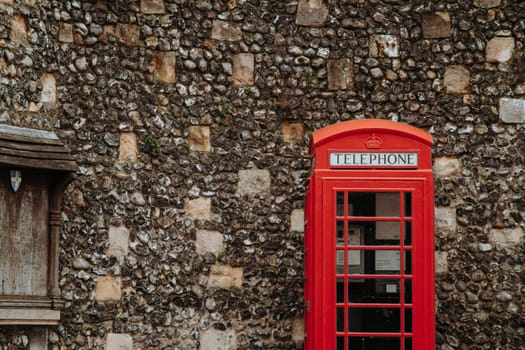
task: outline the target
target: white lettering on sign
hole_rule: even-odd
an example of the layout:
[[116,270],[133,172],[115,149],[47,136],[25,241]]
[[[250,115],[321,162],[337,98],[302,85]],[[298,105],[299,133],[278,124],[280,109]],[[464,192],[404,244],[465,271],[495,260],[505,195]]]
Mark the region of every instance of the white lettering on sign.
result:
[[381,167],[418,167],[418,153],[414,152],[334,152],[330,154],[330,166],[355,167],[368,167],[372,166]]

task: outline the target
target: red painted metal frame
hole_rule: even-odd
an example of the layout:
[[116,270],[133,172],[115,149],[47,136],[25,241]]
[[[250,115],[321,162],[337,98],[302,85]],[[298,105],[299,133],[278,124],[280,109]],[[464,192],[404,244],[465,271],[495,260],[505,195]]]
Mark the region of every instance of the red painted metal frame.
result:
[[[434,219],[433,206],[434,198],[430,148],[432,141],[431,136],[420,130],[403,124],[385,121],[367,120],[341,123],[321,130],[313,134],[311,150],[314,157],[314,164],[307,194],[305,216],[305,350],[336,350],[336,334],[347,336],[365,336],[371,334],[364,332],[348,332],[348,308],[400,308],[400,325],[404,325],[404,308],[412,309],[412,332],[407,332],[403,329],[396,333],[389,332],[373,333],[378,336],[390,336],[402,339],[406,337],[412,338],[412,350],[435,349],[434,290]],[[404,240],[400,238],[400,246],[337,246],[349,250],[389,250],[412,251],[412,275],[405,275],[403,266],[398,275],[351,275],[352,278],[412,279],[412,304],[404,304],[404,283],[400,283],[400,299],[398,304],[364,304],[348,303],[348,285],[345,281],[345,302],[337,305],[345,308],[345,332],[336,332],[336,281],[335,260],[336,256],[335,227],[335,192],[391,192],[412,194],[412,216],[397,218],[401,223],[412,222],[412,246],[404,246]],[[419,161],[417,169],[329,169],[329,151],[373,151],[363,147],[364,141],[372,135],[380,137],[383,141],[384,149],[391,151],[418,151]],[[349,217],[345,211],[345,229],[350,221],[378,221],[382,218]],[[404,265],[404,254],[400,254],[401,266]],[[344,253],[344,267],[348,257]],[[345,339],[345,350],[349,347]],[[401,209],[404,202],[400,199]],[[400,348],[404,350],[404,341]]]

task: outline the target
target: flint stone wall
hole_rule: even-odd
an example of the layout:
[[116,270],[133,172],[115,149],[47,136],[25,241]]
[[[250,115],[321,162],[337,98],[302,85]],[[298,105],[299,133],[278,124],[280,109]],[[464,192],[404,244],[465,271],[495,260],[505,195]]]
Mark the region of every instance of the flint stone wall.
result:
[[[524,349],[525,268],[524,215],[525,168],[525,3],[517,0],[297,1],[215,0],[89,0],[0,0],[0,123],[57,130],[73,152],[81,168],[66,194],[60,252],[60,288],[66,304],[59,327],[0,327],[0,349],[52,349],[294,349],[302,347],[303,263],[303,199],[310,163],[308,144],[310,132],[342,120],[373,118],[394,119],[430,131],[434,138],[433,154],[436,161],[436,316],[438,349]],[[212,232],[213,242],[202,242]]]

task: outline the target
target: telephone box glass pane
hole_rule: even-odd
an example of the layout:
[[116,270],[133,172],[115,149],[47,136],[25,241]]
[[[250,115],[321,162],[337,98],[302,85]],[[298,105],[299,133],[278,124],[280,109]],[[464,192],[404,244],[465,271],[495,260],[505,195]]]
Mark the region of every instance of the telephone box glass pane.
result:
[[349,339],[348,350],[400,350],[400,339],[392,337],[351,337]]
[[[347,267],[346,273],[350,275],[354,275],[363,274],[366,272],[364,268],[364,253],[372,253],[358,250],[347,250],[346,253],[347,263],[346,261]],[[336,274],[341,275],[345,273],[344,265],[345,263],[345,250],[336,250]],[[374,273],[373,271],[368,273]]]
[[412,274],[412,252],[410,251],[406,251],[405,254],[405,274]]
[[347,258],[348,266],[347,273],[350,274],[362,274],[364,273],[363,268],[363,256],[364,256],[362,251],[354,250],[349,250],[347,253]]
[[375,245],[379,246],[384,245],[393,245],[400,246],[400,238],[401,222],[399,221],[352,221],[348,226],[348,246],[363,245]]
[[400,332],[400,312],[399,308],[350,308],[348,314],[349,323],[348,324],[350,332]]
[[405,288],[405,292],[404,290],[405,296],[405,303],[410,304],[412,303],[412,280],[410,279],[406,279],[404,280]]
[[381,301],[388,302],[388,300],[398,303],[400,302],[399,296],[400,290],[400,281],[391,279],[376,279],[374,284],[374,288],[373,292],[380,302]]
[[337,221],[336,224],[336,244],[339,246],[343,246],[345,242],[344,239],[344,221]]
[[356,282],[350,280],[348,284],[348,303],[371,303],[394,304],[400,304],[400,289],[401,281],[398,279],[361,279]]
[[412,223],[409,221],[405,221],[404,224],[404,237],[405,239],[404,244],[407,245],[412,245]]
[[375,213],[377,217],[400,217],[400,193],[391,193],[385,192],[387,193],[376,193],[376,199],[375,208],[376,213]]
[[[405,245],[411,245],[411,234],[412,226],[410,221],[385,221],[353,221],[348,228],[348,245],[400,245],[400,231],[404,228]],[[343,239],[337,235],[338,246],[343,244],[338,242]],[[337,234],[339,234],[340,230],[337,226]],[[336,226],[339,225],[339,221],[338,221]]]
[[374,252],[374,259],[375,273],[383,274],[399,274],[400,270],[400,258],[401,254],[399,250],[379,250]]
[[348,245],[351,246],[362,245],[364,240],[364,234],[365,236],[364,227],[361,225],[356,225],[350,224],[348,228]]
[[345,279],[337,279],[336,288],[336,303],[344,303],[344,287]]
[[412,215],[412,193],[405,193],[404,196],[404,205],[405,211],[404,216],[407,217],[411,217]]
[[336,317],[337,325],[337,332],[344,332],[344,308],[337,308],[337,313]]
[[[351,275],[368,274],[372,275],[377,274],[385,274],[398,275],[400,272],[400,250],[353,250],[349,249],[347,253],[348,274]],[[336,274],[344,274],[344,250],[336,250]],[[405,263],[407,267],[404,273],[409,274],[411,270],[410,263],[411,251],[405,251]],[[358,265],[358,261],[362,262]]]
[[345,350],[344,347],[344,337],[337,337],[337,350]]
[[412,338],[408,337],[406,338],[405,339],[405,350],[412,350]]
[[[401,286],[404,282],[404,300],[405,304],[412,304],[412,283],[411,279],[406,279],[402,281],[398,279],[350,279],[348,282],[348,303],[386,303],[397,304],[401,302],[400,296],[401,292]],[[338,279],[337,290],[337,303],[344,303],[344,284],[343,279]]]
[[339,217],[344,216],[344,193],[342,192],[337,192],[336,195],[336,216],[338,216]]
[[[380,192],[376,193],[364,192],[354,192],[352,193],[348,193],[348,206],[353,210],[347,215],[359,217],[365,216],[370,217],[400,217],[401,210],[400,199],[401,197],[399,192]],[[411,202],[409,197],[409,207],[405,207],[405,213],[410,212],[411,210]]]
[[405,309],[405,332],[412,332],[412,309],[407,309],[409,308]]
[[343,250],[337,250],[336,253],[336,274],[344,274],[344,259],[345,251]]
[[364,216],[375,217],[375,193],[359,192],[348,193],[348,207],[353,209],[349,216],[353,216],[360,217]]
[[376,242],[373,242],[378,245],[385,244],[389,245],[394,244],[399,245],[401,225],[400,221],[377,221],[375,224],[375,238]]

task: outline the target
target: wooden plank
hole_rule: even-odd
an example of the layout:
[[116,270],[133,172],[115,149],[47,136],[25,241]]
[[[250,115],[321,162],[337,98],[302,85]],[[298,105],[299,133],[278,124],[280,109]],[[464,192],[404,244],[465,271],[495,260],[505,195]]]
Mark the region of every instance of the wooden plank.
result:
[[0,219],[0,240],[2,244],[2,249],[5,253],[0,260],[0,268],[2,279],[2,295],[31,296],[47,296],[47,267],[48,253],[47,218],[48,204],[46,178],[41,176],[28,176],[24,180],[18,192],[12,192],[7,183],[2,181],[0,188],[0,195],[4,204],[0,208],[2,215]]
[[47,296],[47,285],[49,244],[48,239],[48,204],[49,206],[47,179],[43,176],[39,176],[32,190],[31,203],[31,207],[32,211],[29,219],[31,222],[31,231],[26,231],[32,235],[30,240],[32,245],[29,250],[32,254],[29,262],[31,279],[31,295]]
[[0,167],[8,165],[17,167],[66,171],[74,171],[78,170],[74,157],[69,153],[62,142],[54,132],[50,131],[26,128],[0,124]]
[[11,232],[7,233],[12,235],[12,244],[10,258],[11,266],[10,270],[13,287],[12,295],[41,295],[36,289],[33,293],[33,270],[37,268],[33,263],[33,227],[35,223],[32,218],[33,208],[33,192],[34,188],[26,178],[23,186],[16,194],[11,193],[11,197],[15,197],[13,202],[14,206],[10,206],[8,215],[14,219],[10,226]]
[[42,169],[64,171],[78,171],[78,166],[74,161],[56,160],[39,160],[23,158],[16,157],[4,155],[0,154],[0,166],[5,165],[18,166],[22,168],[29,168]]
[[14,294],[12,267],[13,256],[16,252],[13,251],[14,244],[12,234],[12,222],[11,213],[12,201],[7,182],[2,181],[0,184],[0,198],[3,198],[0,202],[0,211],[2,215],[0,219],[0,245],[4,253],[2,259],[0,259],[1,293],[3,295]]
[[6,134],[23,136],[35,138],[54,139],[58,139],[58,136],[52,131],[22,127],[15,126],[6,124],[0,124],[0,133],[4,133]]
[[18,135],[14,135],[2,133],[0,133],[0,139],[11,141],[16,141],[28,143],[34,143],[52,145],[63,145],[62,141],[58,139],[46,139],[36,138]]
[[4,295],[0,295],[0,308],[22,308],[27,307],[34,308],[52,308],[56,301],[51,299],[47,296],[22,296]]
[[60,319],[60,310],[33,309],[27,306],[27,308],[7,309],[0,309],[0,325],[56,325]]
[[49,145],[41,144],[19,143],[2,140],[0,140],[0,147],[8,148],[13,149],[33,151],[33,150],[37,149],[40,151],[46,152],[67,153],[71,153],[68,149],[60,145]]
[[[6,293],[5,282],[9,277],[9,265],[7,259],[3,259],[4,256],[8,256],[8,245],[10,244],[8,240],[9,238],[9,229],[8,222],[5,218],[4,212],[5,214],[8,207],[5,198],[9,195],[6,181],[2,178],[0,181],[0,213],[3,213],[0,217],[0,246],[2,250],[2,257],[0,260],[0,295],[4,295]],[[4,172],[0,172],[3,175]]]
[[74,158],[71,154],[65,153],[38,152],[38,150],[34,151],[18,150],[14,150],[2,147],[0,147],[0,154],[8,155],[13,156],[34,159],[38,159],[61,160],[74,160]]

